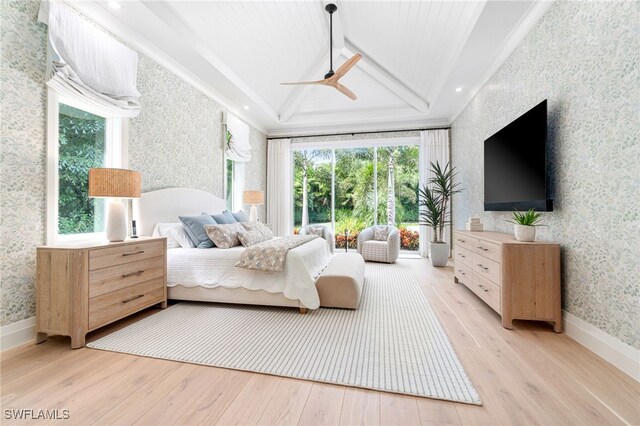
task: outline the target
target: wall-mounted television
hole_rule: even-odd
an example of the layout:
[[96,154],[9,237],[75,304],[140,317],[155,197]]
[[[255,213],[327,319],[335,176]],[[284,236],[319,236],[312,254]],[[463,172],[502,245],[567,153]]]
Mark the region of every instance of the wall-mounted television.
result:
[[545,100],[484,141],[484,211],[496,211],[527,210],[532,208],[538,211],[553,211],[553,204],[547,193],[547,149],[546,145],[547,125],[547,101]]

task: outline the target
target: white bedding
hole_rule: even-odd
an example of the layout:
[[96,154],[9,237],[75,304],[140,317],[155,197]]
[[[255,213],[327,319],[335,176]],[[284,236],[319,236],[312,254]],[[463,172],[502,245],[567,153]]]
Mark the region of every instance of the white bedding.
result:
[[212,288],[216,287],[235,288],[242,287],[251,290],[262,290],[272,293],[283,293],[286,298],[300,301],[306,308],[315,309],[319,307],[319,298],[314,281],[330,261],[332,256],[325,239],[317,238],[289,251],[282,272],[267,272],[234,267],[245,248],[241,247],[222,249],[177,248],[168,250],[167,285],[171,287],[179,285],[187,287],[201,287]]

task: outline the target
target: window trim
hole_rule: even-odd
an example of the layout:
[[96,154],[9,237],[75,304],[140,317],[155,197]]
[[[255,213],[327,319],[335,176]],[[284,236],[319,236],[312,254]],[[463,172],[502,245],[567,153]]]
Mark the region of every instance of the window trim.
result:
[[[243,210],[243,195],[245,187],[245,162],[239,162],[231,160],[225,155],[224,158],[224,185],[223,192],[225,196],[225,202],[226,200],[227,192],[230,187],[231,191],[231,205],[226,207],[231,211]],[[227,166],[229,161],[231,162],[232,168],[232,182],[228,182],[227,176],[228,172]]]
[[128,168],[128,134],[129,119],[111,116],[78,98],[73,98],[62,96],[49,86],[47,92],[47,151],[46,174],[47,179],[46,186],[46,239],[48,246],[64,242],[71,242],[101,240],[106,237],[106,232],[72,234],[68,235],[62,235],[58,233],[59,173],[58,172],[59,156],[59,104],[62,103],[104,118],[106,122],[105,131],[105,167]]

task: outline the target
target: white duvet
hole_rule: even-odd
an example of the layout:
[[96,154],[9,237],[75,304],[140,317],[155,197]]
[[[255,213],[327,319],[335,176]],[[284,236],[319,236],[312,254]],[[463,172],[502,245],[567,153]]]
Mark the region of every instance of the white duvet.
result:
[[201,286],[207,288],[221,287],[230,288],[242,287],[251,290],[263,290],[270,293],[282,293],[289,299],[298,300],[306,307],[313,309],[319,308],[319,298],[315,285],[315,280],[330,261],[332,256],[327,243],[323,238],[317,238],[293,249],[288,252],[283,272],[270,272],[244,269],[235,266],[245,247],[236,247],[228,249],[219,249],[177,248],[168,250],[167,283],[169,287],[180,285],[187,287]]

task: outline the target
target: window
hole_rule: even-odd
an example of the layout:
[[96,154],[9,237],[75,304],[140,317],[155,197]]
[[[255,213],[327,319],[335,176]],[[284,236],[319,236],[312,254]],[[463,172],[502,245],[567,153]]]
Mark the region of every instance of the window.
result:
[[96,167],[125,167],[124,132],[124,119],[109,116],[76,100],[59,97],[54,90],[49,89],[48,130],[47,240],[50,245],[62,241],[97,238],[105,231],[106,204],[104,199],[93,199],[88,197],[88,169]]
[[230,211],[237,211],[242,209],[243,203],[244,181],[244,162],[238,162],[225,158],[225,197],[227,209]]
[[308,224],[323,224],[331,227],[334,231],[337,247],[344,247],[344,231],[349,230],[349,247],[354,247],[356,235],[365,228],[373,225],[392,223],[399,228],[401,235],[401,249],[409,251],[417,251],[419,247],[418,215],[419,149],[417,140],[384,140],[337,142],[323,142],[313,145],[300,144],[293,148],[294,166],[293,170],[294,234],[300,226]]

